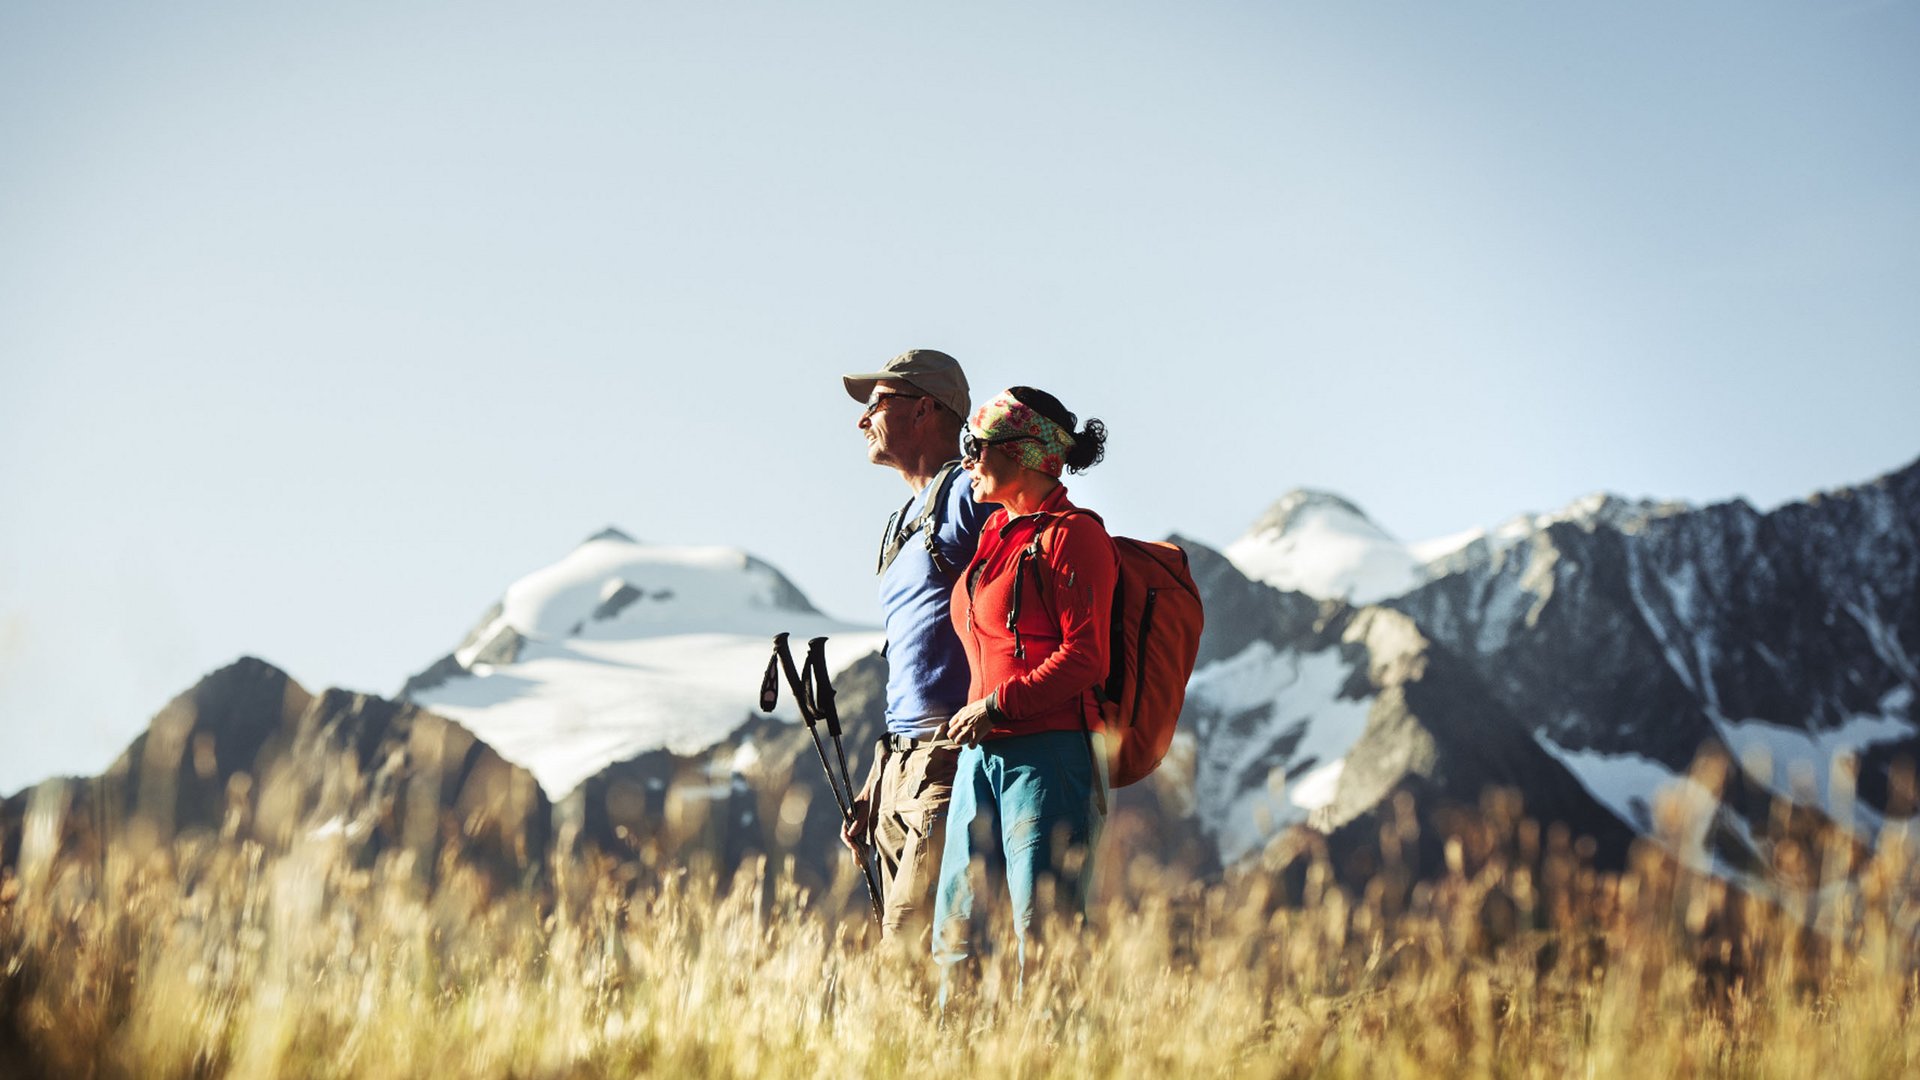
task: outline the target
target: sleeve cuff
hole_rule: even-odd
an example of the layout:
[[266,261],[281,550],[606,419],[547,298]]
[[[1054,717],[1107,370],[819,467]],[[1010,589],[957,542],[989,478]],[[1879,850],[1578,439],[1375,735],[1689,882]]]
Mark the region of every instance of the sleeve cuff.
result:
[[998,691],[997,689],[989,693],[985,701],[985,707],[990,723],[995,727],[1004,727],[1012,723],[1012,718],[999,706]]

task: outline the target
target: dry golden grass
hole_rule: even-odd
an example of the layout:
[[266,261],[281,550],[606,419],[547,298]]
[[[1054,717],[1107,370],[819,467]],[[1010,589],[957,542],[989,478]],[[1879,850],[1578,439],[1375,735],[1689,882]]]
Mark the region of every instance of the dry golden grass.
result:
[[1744,1076],[1785,1078],[1914,1075],[1920,1068],[1913,948],[1916,915],[1907,848],[1890,840],[1850,886],[1762,905],[1645,852],[1623,876],[1595,874],[1559,844],[1527,859],[1470,839],[1449,849],[1451,875],[1434,884],[1343,893],[1318,868],[1295,903],[1276,904],[1257,874],[1203,891],[1158,890],[1144,873],[1086,934],[1054,934],[1022,980],[996,961],[944,1011],[934,1005],[936,975],[923,954],[868,944],[856,896],[810,905],[775,867],[721,895],[691,872],[641,891],[619,886],[605,867],[561,866],[553,900],[487,896],[479,880],[454,876],[428,895],[402,857],[359,870],[323,842],[269,858],[257,845],[184,842],[145,858],[43,868],[0,886],[0,1072],[74,1076],[1071,1076]]

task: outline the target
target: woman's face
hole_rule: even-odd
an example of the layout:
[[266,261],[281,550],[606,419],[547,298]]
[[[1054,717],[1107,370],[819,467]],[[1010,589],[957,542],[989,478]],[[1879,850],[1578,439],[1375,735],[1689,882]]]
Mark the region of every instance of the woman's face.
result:
[[1004,503],[1006,494],[1018,480],[1023,468],[1004,446],[989,445],[983,447],[979,458],[965,461],[975,502],[983,503]]

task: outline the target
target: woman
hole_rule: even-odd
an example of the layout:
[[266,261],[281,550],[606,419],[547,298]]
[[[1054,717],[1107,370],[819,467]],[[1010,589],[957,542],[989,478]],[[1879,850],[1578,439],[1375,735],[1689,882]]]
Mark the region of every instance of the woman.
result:
[[948,968],[969,956],[981,884],[969,870],[977,863],[1003,871],[1023,963],[1039,900],[1051,897],[1053,911],[1069,917],[1083,909],[1104,798],[1089,733],[1101,714],[1093,691],[1109,671],[1110,609],[1119,567],[1113,544],[1099,517],[1073,506],[1059,478],[1063,471],[1081,472],[1104,457],[1105,425],[1092,419],[1076,434],[1074,415],[1049,393],[1013,386],[975,412],[962,438],[964,458],[975,500],[1001,506],[983,523],[978,550],[955,586],[951,613],[971,666],[970,702],[947,721],[944,736],[966,747],[958,757],[935,907],[934,952]]

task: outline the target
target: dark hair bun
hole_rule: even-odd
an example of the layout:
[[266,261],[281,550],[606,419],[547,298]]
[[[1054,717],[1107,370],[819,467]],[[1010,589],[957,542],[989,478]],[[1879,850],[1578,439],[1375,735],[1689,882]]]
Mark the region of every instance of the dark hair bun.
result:
[[1080,473],[1103,460],[1107,431],[1105,424],[1097,418],[1086,420],[1083,429],[1074,435],[1074,445],[1065,457],[1067,468],[1074,473]]
[[1013,397],[1056,424],[1071,436],[1073,444],[1065,456],[1065,465],[1070,472],[1078,474],[1103,460],[1105,443],[1108,435],[1106,426],[1100,419],[1089,419],[1079,431],[1075,432],[1077,418],[1052,394],[1028,386],[1014,386],[1009,391]]

